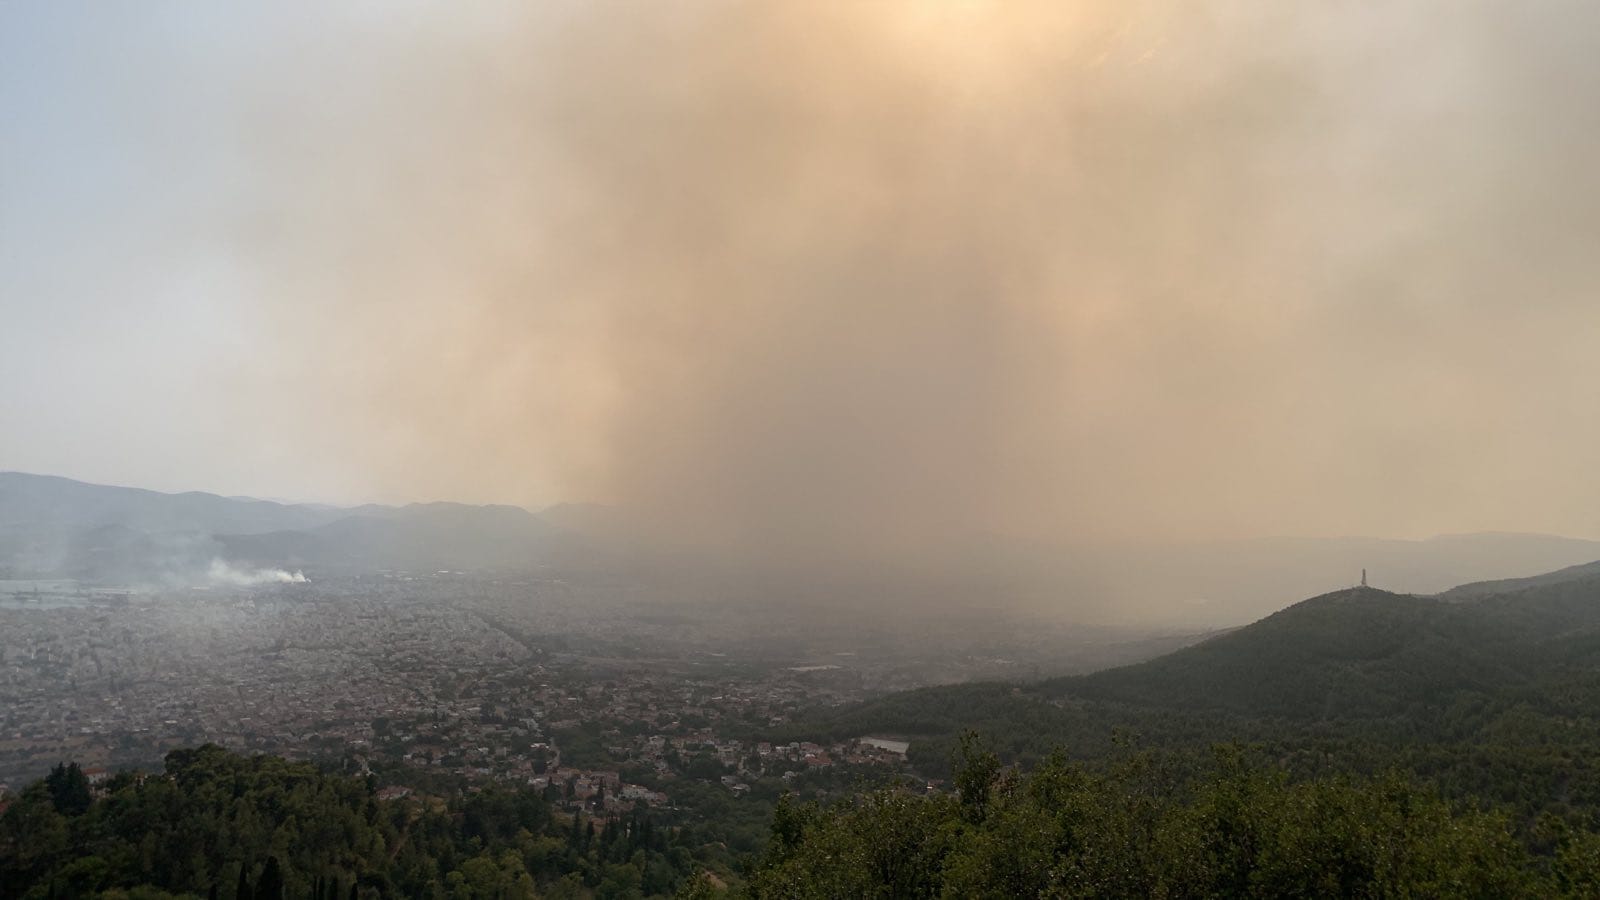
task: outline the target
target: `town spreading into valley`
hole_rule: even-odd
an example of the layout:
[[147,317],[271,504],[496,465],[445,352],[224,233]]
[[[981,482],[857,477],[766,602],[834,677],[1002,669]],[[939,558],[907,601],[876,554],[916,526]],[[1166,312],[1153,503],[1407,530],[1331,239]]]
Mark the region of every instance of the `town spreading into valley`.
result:
[[905,772],[908,743],[892,735],[864,734],[823,744],[786,734],[788,724],[804,712],[932,683],[1051,674],[1150,655],[1193,638],[1067,628],[993,616],[945,627],[848,619],[821,626],[808,613],[707,605],[663,610],[613,580],[482,576],[444,570],[425,574],[387,573],[257,585],[135,591],[84,588],[70,581],[7,581],[0,606],[0,782],[20,787],[63,759],[78,760],[96,779],[124,767],[157,768],[171,749],[214,742],[233,750],[333,763],[378,778],[391,794],[497,783],[535,787],[557,803],[593,811],[629,810],[639,801],[668,809],[712,786],[730,797],[808,787],[822,793],[864,778]]

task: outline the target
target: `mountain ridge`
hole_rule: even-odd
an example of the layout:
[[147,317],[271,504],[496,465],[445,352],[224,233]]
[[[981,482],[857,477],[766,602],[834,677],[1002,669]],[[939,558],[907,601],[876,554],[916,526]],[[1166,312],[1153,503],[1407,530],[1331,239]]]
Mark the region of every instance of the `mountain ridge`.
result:
[[[959,734],[970,728],[985,734],[1012,762],[1038,761],[1062,745],[1081,760],[1116,754],[1120,734],[1132,734],[1141,746],[1201,754],[1216,743],[1256,743],[1311,766],[1336,757],[1349,767],[1400,754],[1462,786],[1537,784],[1567,791],[1561,772],[1582,770],[1600,737],[1600,577],[1569,576],[1464,602],[1366,587],[1346,588],[1303,600],[1247,625],[1137,664],[1034,682],[986,682],[929,687],[808,714],[770,737],[776,741],[886,733],[911,741],[911,760],[930,775],[946,772]],[[1519,775],[1483,781],[1484,741],[1493,741],[1492,765]],[[1600,780],[1580,789],[1600,801]]]
[[447,501],[341,507],[222,496],[202,491],[168,492],[84,482],[64,477],[0,471],[0,577],[70,577],[93,581],[182,585],[204,579],[213,559],[236,565],[352,571],[384,569],[525,568],[539,565],[561,530],[521,507],[503,504],[475,505]]

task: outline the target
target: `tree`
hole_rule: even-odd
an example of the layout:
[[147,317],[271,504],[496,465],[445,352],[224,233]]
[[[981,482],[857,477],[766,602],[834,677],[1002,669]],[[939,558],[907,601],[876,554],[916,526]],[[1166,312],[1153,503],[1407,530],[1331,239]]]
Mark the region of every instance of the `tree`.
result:
[[268,858],[254,893],[254,900],[284,900],[284,883],[280,865],[275,854]]
[[954,758],[955,784],[964,813],[968,821],[976,823],[981,822],[985,815],[991,789],[1000,769],[1000,762],[997,756],[976,732],[969,730],[961,735]]
[[89,782],[87,777],[76,762],[67,764],[58,764],[44,780],[56,811],[64,815],[73,816],[80,815],[88,810],[92,802]]

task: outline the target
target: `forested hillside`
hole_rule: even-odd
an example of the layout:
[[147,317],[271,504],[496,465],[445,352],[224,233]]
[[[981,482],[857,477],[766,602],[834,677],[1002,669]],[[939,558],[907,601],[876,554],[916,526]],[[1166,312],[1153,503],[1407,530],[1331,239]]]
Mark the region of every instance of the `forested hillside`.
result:
[[669,895],[702,865],[689,845],[690,832],[658,827],[644,810],[610,819],[558,815],[534,792],[488,790],[449,800],[425,797],[379,800],[367,779],[327,774],[310,765],[267,756],[243,757],[209,746],[169,754],[164,775],[116,775],[96,800],[82,771],[65,765],[31,786],[0,815],[0,898],[93,897],[97,896],[255,898],[494,897],[639,897]]
[[1588,897],[1600,892],[1600,836],[1549,816],[1527,826],[1508,813],[1449,801],[1396,775],[1373,778],[1333,776],[1292,782],[1281,769],[1249,763],[1236,750],[1218,750],[1202,773],[1184,777],[1150,754],[1134,754],[1097,773],[1053,755],[1028,775],[1003,770],[987,752],[969,752],[957,772],[958,794],[925,797],[880,791],[831,808],[785,805],[777,812],[770,848],[748,883],[753,898],[922,897],[1003,898],[1030,897]]
[[1028,685],[973,684],[904,693],[831,712],[796,731],[892,733],[911,738],[913,759],[927,771],[942,773],[961,729],[972,727],[994,737],[1000,756],[954,771],[958,797],[870,796],[831,810],[785,810],[751,890],[762,897],[815,897],[880,893],[897,896],[1594,896],[1600,893],[1600,776],[1592,757],[1600,742],[1600,578],[1583,568],[1433,599],[1361,588],[1313,598],[1241,629],[1139,665]]
[[1139,665],[1025,685],[977,684],[924,689],[819,714],[791,733],[843,734],[888,733],[912,738],[912,759],[933,775],[945,771],[955,735],[972,727],[992,737],[1006,761],[1034,762],[1061,746],[1074,758],[1092,761],[1111,753],[1113,733],[1127,733],[1144,747],[1202,755],[1212,743],[1242,741],[1270,746],[1301,775],[1332,771],[1374,772],[1395,765],[1413,769],[1453,795],[1481,795],[1533,813],[1551,807],[1600,811],[1600,778],[1590,760],[1600,741],[1600,578],[1549,579],[1513,592],[1460,601],[1357,589],[1310,599],[1244,628]]
[[511,900],[538,897],[600,898],[1077,897],[1347,896],[1584,897],[1600,892],[1600,837],[1578,817],[1547,814],[1528,820],[1507,809],[1450,799],[1401,775],[1292,778],[1284,768],[1240,747],[1216,747],[1198,769],[1163,755],[1123,748],[1094,770],[1055,754],[1027,773],[1006,767],[971,734],[961,742],[951,791],[925,793],[908,785],[861,794],[827,806],[785,798],[775,811],[766,850],[723,879],[706,872],[684,831],[657,827],[644,812],[605,821],[554,817],[540,798],[524,792],[483,792],[452,802],[429,798],[377,799],[366,779],[324,774],[310,766],[268,757],[243,758],[210,746],[171,754],[164,776],[119,775],[96,797],[82,771],[64,764],[0,814],[0,894],[7,897],[220,898],[259,900],[413,897]]

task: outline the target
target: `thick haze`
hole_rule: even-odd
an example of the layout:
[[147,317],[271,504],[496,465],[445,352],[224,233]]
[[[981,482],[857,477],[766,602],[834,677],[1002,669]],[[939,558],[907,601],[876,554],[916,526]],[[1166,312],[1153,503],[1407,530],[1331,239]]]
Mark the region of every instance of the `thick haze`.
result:
[[152,487],[334,500],[607,501],[687,542],[788,559],[883,558],[912,566],[983,534],[1034,540],[1527,530],[1600,537],[1600,167],[1600,8],[1588,3],[951,3],[389,4],[160,7],[11,3],[0,9],[0,466]]

